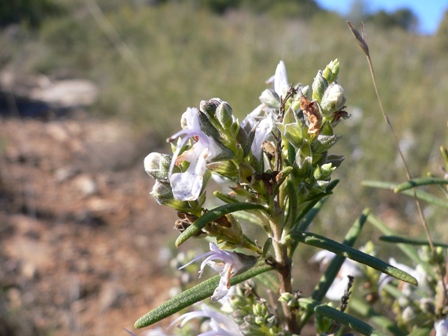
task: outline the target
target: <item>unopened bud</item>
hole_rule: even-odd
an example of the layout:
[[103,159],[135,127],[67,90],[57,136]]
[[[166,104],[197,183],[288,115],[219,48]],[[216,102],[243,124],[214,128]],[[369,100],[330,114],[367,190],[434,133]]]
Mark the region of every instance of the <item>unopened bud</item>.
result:
[[300,87],[300,91],[305,97],[309,98],[310,90],[310,86],[308,85],[304,86],[302,86]]
[[323,77],[328,81],[326,82],[331,83],[337,80],[338,75],[340,67],[340,64],[338,59],[334,59],[336,60],[331,61],[326,67],[323,72]]
[[170,164],[172,159],[170,155],[153,152],[146,156],[144,160],[144,168],[147,173],[152,177],[157,180],[168,180],[168,175]]
[[167,201],[173,199],[174,199],[171,186],[170,183],[166,182],[162,182],[158,180],[157,179],[150,194],[157,200],[159,204],[164,204],[166,200]]
[[327,80],[323,77],[322,72],[320,69],[314,79],[312,86],[313,93],[312,94],[312,99],[321,102],[323,96],[328,86],[328,84]]
[[[238,310],[233,311],[231,315],[234,320],[237,324],[240,324],[244,322],[244,318],[247,314],[248,313],[240,309],[236,309]],[[245,301],[244,303],[246,303]]]
[[346,101],[345,93],[343,88],[339,84],[332,83],[326,90],[322,98],[321,105],[320,103],[322,109],[322,113],[324,117],[328,117],[332,115],[332,113],[338,111],[342,109]]
[[259,99],[262,103],[268,107],[274,108],[278,109],[280,106],[280,99],[278,95],[274,90],[270,89],[265,89],[262,93],[259,98]]
[[221,104],[222,100],[219,98],[213,98],[209,100],[202,100],[200,103],[200,111],[207,114],[210,117],[214,117],[217,107]]
[[288,307],[294,308],[298,308],[298,301],[296,296],[290,293],[286,292],[284,293],[282,293],[281,298],[280,296],[279,301],[286,303]]
[[265,305],[257,303],[253,305],[253,313],[258,316],[264,317],[267,313],[267,310]]
[[328,163],[324,164],[320,167],[321,169],[322,178],[324,179],[329,177],[336,168],[337,167],[332,167],[332,165],[331,163]]
[[159,204],[169,206],[179,211],[186,212],[192,209],[191,208],[188,202],[178,200],[174,199],[171,186],[169,182],[163,182],[157,179],[150,194],[154,197]]
[[216,110],[215,115],[216,118],[224,129],[227,129],[231,127],[234,121],[232,110],[231,106],[226,102],[225,101],[220,103]]

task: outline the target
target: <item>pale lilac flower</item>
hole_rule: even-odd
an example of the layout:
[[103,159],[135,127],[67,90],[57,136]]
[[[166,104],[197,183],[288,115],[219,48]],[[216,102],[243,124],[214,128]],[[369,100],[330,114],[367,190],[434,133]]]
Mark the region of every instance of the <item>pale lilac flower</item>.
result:
[[[399,263],[393,258],[389,258],[389,264],[399,269],[404,271],[414,277],[418,282],[421,286],[425,283],[426,273],[422,268],[418,266],[414,269],[404,264]],[[384,273],[380,275],[378,282],[379,286],[378,292],[381,294],[383,287],[391,281],[396,279]],[[408,296],[414,295],[414,299],[421,299],[421,297],[413,293],[411,285],[405,282],[401,288],[403,295]]]
[[221,278],[219,284],[211,298],[214,301],[219,300],[226,296],[231,286],[230,282],[230,278],[238,273],[243,271],[253,266],[256,261],[255,257],[245,255],[240,253],[227,251],[219,249],[217,245],[213,243],[209,243],[210,251],[203,254],[195,258],[185,265],[180,268],[180,269],[184,268],[199,259],[206,258],[201,264],[199,274],[199,278],[202,276],[205,266],[208,265],[220,274]]
[[[338,274],[331,285],[326,294],[326,297],[330,300],[336,301],[340,300],[348,286],[349,282],[349,275],[354,277],[359,276],[363,274],[361,270],[358,267],[356,263],[349,259],[346,259],[342,265],[340,269]],[[321,250],[313,256],[310,260],[311,262],[320,263],[321,269],[329,264],[332,259],[334,258],[335,254],[329,251],[325,250]]]
[[143,332],[141,336],[171,336],[171,335],[165,332],[161,327],[159,327]]
[[448,318],[444,320],[439,320],[434,323],[435,335],[436,336],[448,336]]
[[[218,154],[218,147],[214,139],[206,135],[201,129],[199,119],[199,111],[195,108],[188,108],[182,116],[181,122],[183,129],[171,136],[168,140],[170,141],[183,136],[173,156],[168,174],[174,198],[178,200],[187,201],[195,200],[199,197],[203,182],[203,176],[206,170],[206,163],[213,159]],[[177,173],[172,173],[175,164],[177,165],[184,161],[191,163],[185,172]],[[196,141],[190,149],[180,154],[182,147],[186,144],[188,140],[193,138]]]
[[[168,334],[162,329],[163,328],[157,327],[152,329],[151,329],[144,332],[139,336],[172,336]],[[137,336],[137,335],[126,329],[124,329],[129,335],[133,336]]]
[[289,86],[286,69],[285,65],[283,61],[280,61],[276,68],[275,74],[265,82],[268,84],[273,84],[273,88],[279,97],[285,97],[287,92],[289,88]]
[[206,305],[202,303],[200,311],[195,311],[183,314],[178,318],[171,323],[171,326],[175,324],[180,321],[182,321],[179,327],[183,327],[186,323],[192,319],[197,318],[210,318],[209,326],[210,330],[200,334],[197,336],[241,336],[243,335],[235,321],[231,318],[212,309]]
[[241,123],[241,127],[249,132],[254,130],[255,134],[251,146],[251,152],[259,162],[262,158],[262,147],[263,143],[272,131],[273,125],[272,117],[272,113],[264,113],[263,109],[264,105],[259,105],[256,109],[246,116],[246,117]]

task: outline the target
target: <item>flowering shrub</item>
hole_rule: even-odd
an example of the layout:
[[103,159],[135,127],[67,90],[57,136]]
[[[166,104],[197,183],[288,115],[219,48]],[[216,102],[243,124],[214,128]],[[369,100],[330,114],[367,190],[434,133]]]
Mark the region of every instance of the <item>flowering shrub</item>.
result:
[[[411,298],[435,296],[431,289],[424,295],[416,289],[417,279],[426,284],[424,277],[392,260],[388,263],[376,258],[374,248],[367,249],[363,252],[352,247],[368,217],[368,212],[363,213],[348,232],[343,243],[309,232],[310,223],[326,197],[330,196],[338,182],[332,179],[332,174],[344,160],[343,156],[332,153],[332,148],[340,137],[335,131],[338,124],[350,116],[344,110],[346,99],[343,88],[338,82],[339,62],[335,59],[316,75],[311,86],[289,84],[284,63],[280,62],[268,82],[272,87],[262,92],[259,105],[241,121],[234,117],[230,104],[218,98],[201,101],[198,108],[187,108],[181,119],[181,130],[167,139],[172,145],[173,154],[150,153],[144,160],[145,171],[156,180],[151,193],[159,204],[168,206],[177,211],[178,217],[175,226],[180,233],[176,241],[176,247],[193,238],[205,239],[210,242],[210,251],[194,258],[180,269],[201,260],[199,278],[207,265],[219,274],[182,292],[139,319],[135,324],[136,328],[146,327],[209,297],[222,303],[222,312],[203,304],[200,310],[187,312],[173,322],[183,327],[192,319],[208,320],[208,331],[202,331],[201,335],[299,335],[307,322],[314,314],[316,332],[321,335],[341,333],[346,327],[365,335],[381,335],[380,331],[346,312],[351,302],[350,296],[356,277],[376,288],[376,298],[388,296],[396,278],[405,283],[408,307],[420,307],[420,312],[427,312],[425,327],[435,326],[438,335],[446,335],[447,322],[443,317],[446,312],[431,312],[424,307],[429,301],[421,301],[417,304],[409,305]],[[292,271],[292,259],[299,243],[322,248],[321,252],[314,258],[314,262],[324,262],[327,267],[311,296],[305,296],[293,286]],[[385,323],[376,323],[397,334],[411,330],[409,322],[418,310],[401,305],[400,311],[405,325],[390,327]],[[207,187],[211,177],[230,186],[230,192],[214,191],[212,197]],[[243,223],[257,227],[258,237],[247,236]],[[338,308],[323,302],[325,295],[331,300],[339,299],[341,303]],[[363,307],[362,302],[354,306],[360,315]],[[205,208],[209,204],[222,203],[217,208]],[[269,296],[269,301],[261,296],[265,289]]]

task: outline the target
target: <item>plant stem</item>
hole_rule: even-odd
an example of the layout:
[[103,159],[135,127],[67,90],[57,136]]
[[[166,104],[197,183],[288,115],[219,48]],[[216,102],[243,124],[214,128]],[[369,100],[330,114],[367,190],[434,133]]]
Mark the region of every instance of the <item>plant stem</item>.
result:
[[[271,221],[270,223],[273,236],[273,245],[277,267],[280,285],[280,294],[285,292],[292,293],[292,288],[291,284],[292,280],[292,274],[291,270],[292,266],[292,260],[288,257],[287,248],[281,241],[282,231],[282,225],[280,225],[282,216],[277,216],[276,219],[280,221]],[[298,327],[296,313],[288,306],[286,302],[282,302],[282,307],[286,321],[287,326],[289,331],[293,333],[298,333]]]

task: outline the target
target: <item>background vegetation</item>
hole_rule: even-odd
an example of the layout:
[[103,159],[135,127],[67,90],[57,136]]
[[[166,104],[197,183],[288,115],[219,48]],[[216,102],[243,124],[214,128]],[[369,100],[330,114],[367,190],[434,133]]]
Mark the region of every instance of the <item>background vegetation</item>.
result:
[[[417,236],[422,232],[414,209],[403,199],[386,192],[362,188],[360,182],[366,179],[386,180],[400,182],[406,179],[388,130],[379,112],[364,55],[359,50],[342,17],[323,11],[311,0],[260,1],[250,0],[227,1],[211,0],[170,1],[67,1],[34,0],[15,7],[4,2],[0,6],[0,25],[4,27],[0,36],[0,67],[18,72],[47,74],[50,78],[89,78],[100,86],[100,97],[90,113],[103,118],[115,117],[135,123],[136,132],[154,129],[156,136],[146,141],[159,143],[178,128],[179,117],[188,106],[198,106],[200,100],[218,96],[231,104],[236,115],[242,118],[258,104],[257,97],[280,59],[285,61],[290,79],[298,78],[305,84],[311,84],[317,69],[322,69],[331,59],[338,58],[341,63],[340,82],[346,90],[348,111],[353,116],[338,131],[344,135],[337,147],[340,153],[346,155],[346,161],[337,173],[343,182],[337,188],[337,195],[327,206],[326,217],[321,217],[317,224],[323,229],[334,230],[334,238],[340,239],[349,225],[364,207],[371,207],[375,213],[397,224],[404,234],[414,232]],[[350,16],[358,21],[364,20],[382,99],[414,175],[421,175],[430,170],[437,173],[440,163],[439,146],[446,144],[448,80],[447,76],[448,16],[444,20],[435,36],[419,36],[415,32],[417,22],[413,13],[405,9],[392,13],[365,13],[361,2],[355,2]],[[431,229],[446,239],[448,234],[441,229],[444,219],[439,212],[427,212]]]

